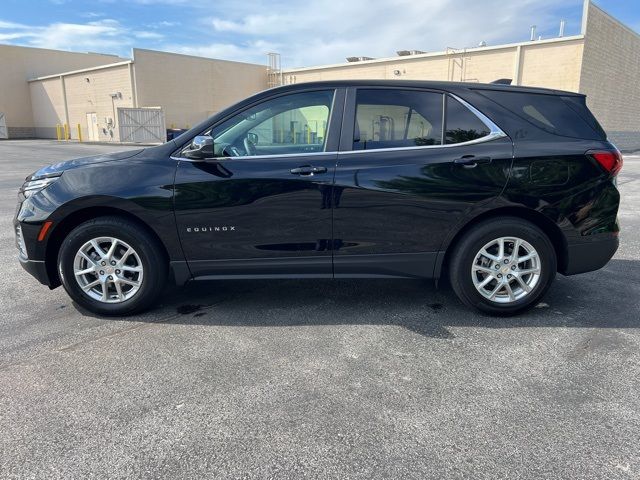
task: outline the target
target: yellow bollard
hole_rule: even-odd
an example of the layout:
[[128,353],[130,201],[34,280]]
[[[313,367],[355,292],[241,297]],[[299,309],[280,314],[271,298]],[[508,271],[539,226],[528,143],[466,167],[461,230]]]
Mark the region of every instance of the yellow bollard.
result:
[[64,126],[64,138],[67,142],[68,141],[70,137],[69,132],[69,128],[68,124],[65,123]]
[[77,124],[78,138],[80,143],[81,142],[83,141],[82,136],[81,124]]
[[60,124],[56,124],[56,128],[57,140],[60,141],[62,140],[62,135],[61,126]]

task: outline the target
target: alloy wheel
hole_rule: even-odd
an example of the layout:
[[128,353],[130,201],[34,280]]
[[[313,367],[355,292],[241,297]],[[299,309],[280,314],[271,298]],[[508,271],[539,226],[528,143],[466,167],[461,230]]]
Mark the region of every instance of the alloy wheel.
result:
[[491,301],[502,304],[507,304],[515,302],[529,295],[539,282],[541,274],[541,261],[540,256],[534,247],[524,240],[516,237],[500,237],[485,244],[475,256],[471,269],[472,280],[476,289],[482,296]]
[[121,303],[133,297],[140,289],[143,281],[144,269],[140,257],[133,247],[121,240],[113,237],[99,237],[87,241],[76,253],[73,264],[73,270],[76,281],[84,293],[96,300],[106,303]]

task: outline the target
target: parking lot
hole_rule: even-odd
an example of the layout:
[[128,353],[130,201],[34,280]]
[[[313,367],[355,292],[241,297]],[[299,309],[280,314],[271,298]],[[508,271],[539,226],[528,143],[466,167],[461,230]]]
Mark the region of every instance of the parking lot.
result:
[[157,309],[143,315],[120,319],[97,318],[78,311],[61,288],[50,291],[22,270],[17,260],[12,225],[17,190],[25,176],[44,163],[131,147],[57,143],[52,141],[2,141],[0,151],[0,478],[475,478],[561,478],[606,479],[640,478],[640,158],[628,154],[618,182],[622,193],[620,250],[604,270],[573,277],[558,277],[547,298],[530,313],[514,318],[491,318],[466,310],[447,287],[436,289],[431,283],[411,280],[269,281],[200,282],[168,291]]

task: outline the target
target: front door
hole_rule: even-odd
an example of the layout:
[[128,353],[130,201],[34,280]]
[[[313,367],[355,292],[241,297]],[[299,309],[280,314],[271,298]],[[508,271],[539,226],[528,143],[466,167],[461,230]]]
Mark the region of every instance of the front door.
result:
[[182,245],[193,276],[241,277],[245,275],[272,277],[290,274],[298,276],[332,276],[332,230],[331,197],[342,108],[335,106],[344,101],[344,91],[331,89],[281,94],[242,111],[202,133],[213,140],[212,158],[203,161],[188,160],[190,144],[181,151],[175,184],[175,213]]
[[334,188],[334,269],[336,277],[367,274],[397,276],[431,277],[440,251],[448,234],[499,194],[506,183],[512,159],[512,141],[485,117],[463,101],[443,92],[413,89],[385,88],[362,88],[349,91]]

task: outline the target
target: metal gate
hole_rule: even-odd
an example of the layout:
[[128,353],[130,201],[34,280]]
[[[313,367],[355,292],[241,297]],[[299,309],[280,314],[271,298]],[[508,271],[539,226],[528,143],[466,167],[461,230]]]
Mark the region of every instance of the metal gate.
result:
[[7,139],[8,137],[8,130],[6,124],[6,119],[4,113],[0,113],[0,139]]
[[166,140],[165,118],[162,109],[158,108],[118,108],[118,121],[120,137],[120,142],[145,143],[164,143]]

